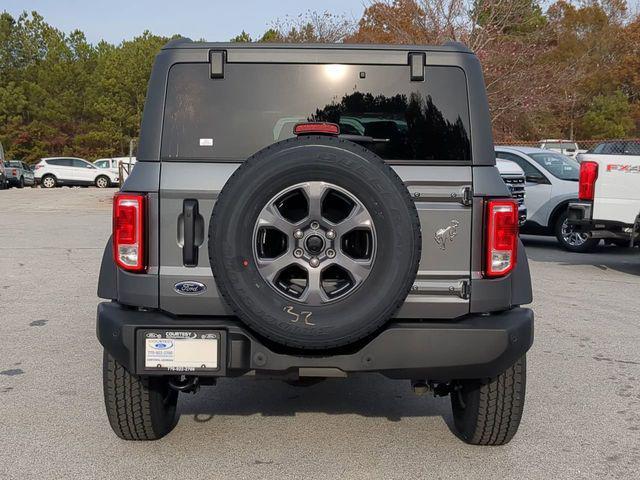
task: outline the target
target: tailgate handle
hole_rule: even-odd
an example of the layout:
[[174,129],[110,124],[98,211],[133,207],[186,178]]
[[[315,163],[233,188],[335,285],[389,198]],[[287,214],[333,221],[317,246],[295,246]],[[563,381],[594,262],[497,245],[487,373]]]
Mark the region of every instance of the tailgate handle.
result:
[[183,203],[184,238],[183,249],[183,264],[186,266],[197,266],[198,262],[198,248],[197,235],[198,237],[197,227],[200,222],[198,222],[199,214],[199,208],[198,201],[194,199],[185,199]]

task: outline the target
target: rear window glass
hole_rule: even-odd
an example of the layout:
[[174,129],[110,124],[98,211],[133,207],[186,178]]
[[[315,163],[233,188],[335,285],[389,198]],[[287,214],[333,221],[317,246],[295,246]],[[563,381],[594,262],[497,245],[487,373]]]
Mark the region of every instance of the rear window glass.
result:
[[51,165],[58,166],[72,166],[72,164],[73,164],[71,159],[49,159],[51,160],[46,160],[47,163]]
[[469,161],[471,156],[468,104],[465,73],[457,67],[426,66],[425,82],[409,82],[409,66],[254,64],[226,64],[224,80],[213,80],[209,77],[209,64],[177,64],[169,72],[162,145],[162,159],[188,160],[211,159],[239,161],[245,159],[265,146],[292,136],[295,123],[310,121],[325,121],[340,124],[341,133],[369,148],[386,160]]
[[571,151],[575,151],[577,149],[577,145],[575,143],[563,142],[545,142],[543,148],[552,149],[559,149]]

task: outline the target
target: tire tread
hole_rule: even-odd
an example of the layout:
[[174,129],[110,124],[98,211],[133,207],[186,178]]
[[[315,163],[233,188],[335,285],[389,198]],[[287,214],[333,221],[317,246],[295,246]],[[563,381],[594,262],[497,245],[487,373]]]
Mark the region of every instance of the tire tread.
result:
[[106,351],[104,357],[103,370],[104,396],[107,415],[112,428],[119,437],[126,440],[156,440],[167,432],[156,432],[153,427],[151,411],[151,400],[149,378],[131,375],[124,367],[116,362]]
[[[505,371],[496,377],[481,385],[470,394],[477,395],[477,404],[468,398],[470,408],[476,408],[475,412],[471,412],[463,419],[462,414],[457,420],[457,426],[463,439],[470,444],[479,445],[503,445],[509,442],[517,432],[522,417],[524,405],[526,377],[526,361],[523,357]],[[454,416],[456,415],[454,407]]]

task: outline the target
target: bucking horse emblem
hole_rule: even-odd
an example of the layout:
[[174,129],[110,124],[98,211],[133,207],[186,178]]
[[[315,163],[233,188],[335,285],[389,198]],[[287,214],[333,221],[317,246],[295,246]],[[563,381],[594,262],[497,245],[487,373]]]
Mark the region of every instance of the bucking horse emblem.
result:
[[437,230],[434,235],[434,239],[435,243],[439,246],[441,250],[445,250],[447,242],[452,242],[457,234],[457,227],[459,226],[459,222],[456,220],[452,220],[449,226]]

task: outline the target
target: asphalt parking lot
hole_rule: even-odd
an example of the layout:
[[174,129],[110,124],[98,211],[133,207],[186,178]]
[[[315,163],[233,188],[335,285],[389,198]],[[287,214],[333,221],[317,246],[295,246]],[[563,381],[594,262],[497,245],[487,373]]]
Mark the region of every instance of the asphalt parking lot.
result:
[[242,380],[220,382],[217,387],[205,387],[195,396],[182,396],[179,405],[181,417],[177,428],[166,438],[149,444],[120,441],[109,429],[102,402],[101,349],[95,337],[96,284],[102,250],[110,232],[110,199],[114,190],[66,188],[53,190],[32,189],[0,191],[0,478],[275,478],[380,479],[403,478],[524,478],[529,479],[640,478],[640,251],[602,246],[594,255],[571,254],[558,249],[553,239],[529,237],[525,239],[534,286],[537,337],[528,358],[528,380],[525,413],[519,434],[505,447],[470,447],[452,435],[449,400],[414,396],[407,383],[371,376],[329,381],[301,389],[278,382]]

